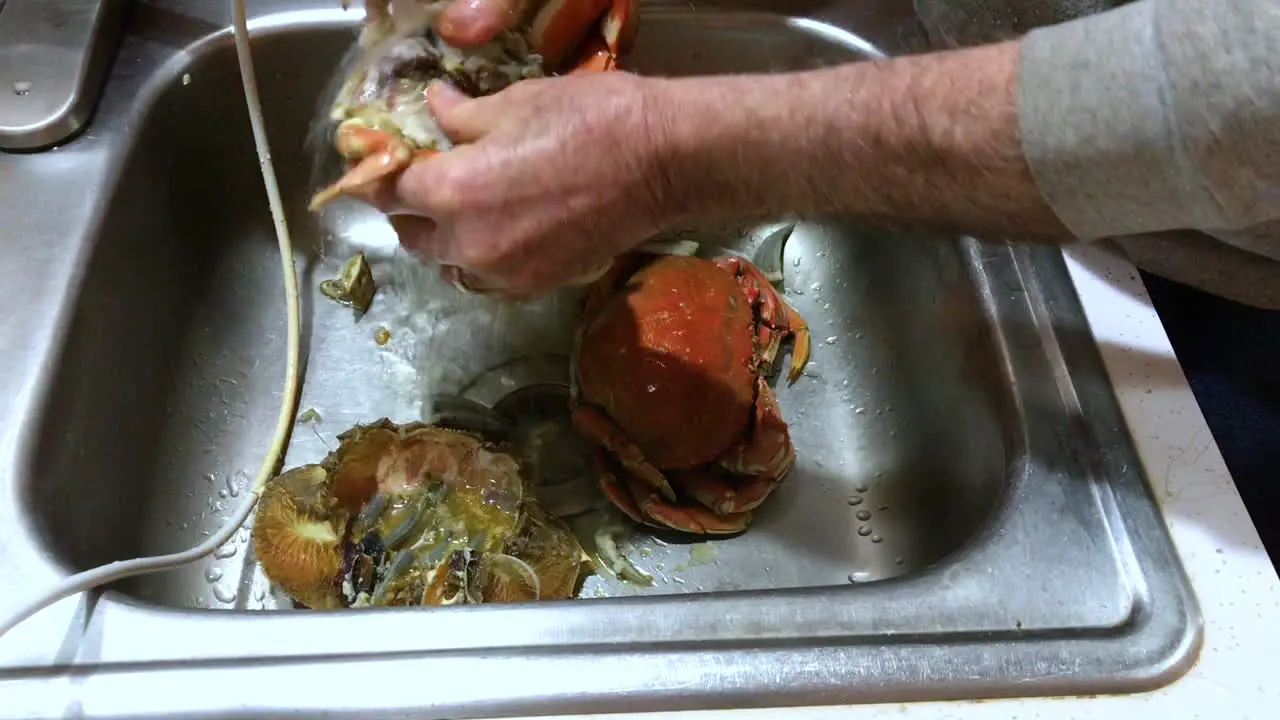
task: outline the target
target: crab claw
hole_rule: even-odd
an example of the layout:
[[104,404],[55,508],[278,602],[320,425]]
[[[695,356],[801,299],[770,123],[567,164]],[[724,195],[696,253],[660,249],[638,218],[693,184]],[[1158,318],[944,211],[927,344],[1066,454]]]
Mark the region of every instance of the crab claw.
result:
[[638,0],[550,0],[535,15],[530,27],[530,37],[534,51],[542,56],[547,67],[554,69],[568,67],[570,72],[585,71],[609,71],[616,70],[619,56],[630,48],[637,32]]
[[787,375],[788,383],[794,383],[801,375],[811,356],[811,334],[806,321],[773,287],[766,276],[754,265],[737,257],[730,256],[716,259],[716,264],[737,277],[749,301],[759,308],[760,324],[758,330],[758,339],[761,350],[760,361],[768,374],[782,342],[788,334],[794,336],[794,345]]
[[315,194],[309,203],[309,209],[314,212],[342,194],[359,196],[369,200],[376,181],[400,172],[416,161],[436,155],[438,151],[431,149],[414,150],[407,144],[393,134],[353,123],[346,123],[338,128],[335,138],[335,147],[346,158],[359,158],[338,180]]

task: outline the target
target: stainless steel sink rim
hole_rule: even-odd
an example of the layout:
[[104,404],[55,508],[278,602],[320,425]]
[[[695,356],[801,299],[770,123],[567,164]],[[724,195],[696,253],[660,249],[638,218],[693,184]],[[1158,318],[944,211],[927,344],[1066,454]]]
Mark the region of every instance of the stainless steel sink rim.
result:
[[[910,577],[842,587],[575,601],[534,607],[374,613],[216,612],[159,607],[111,591],[100,599],[75,666],[94,673],[79,679],[91,714],[261,716],[332,708],[335,699],[313,697],[310,688],[337,681],[348,662],[435,679],[429,712],[436,716],[471,717],[538,712],[679,709],[718,704],[728,695],[739,705],[815,704],[1071,693],[1127,692],[1166,684],[1193,665],[1202,633],[1198,609],[1144,480],[1087,329],[1077,338],[1042,326],[1045,317],[1084,322],[1057,251],[987,245],[965,240],[965,255],[1002,330],[993,336],[1001,347],[1023,425],[1015,434],[1005,495],[983,529],[949,557]],[[1081,472],[1113,532],[1105,538],[1126,582],[1130,603],[1091,625],[1016,627],[1016,608],[992,600],[977,622],[955,610],[983,596],[984,588],[1006,588],[1029,541],[1017,533],[1027,497],[1046,492],[1043,455],[1071,462],[1062,435],[1073,431],[1094,435],[1069,447],[1090,450]],[[133,125],[198,56],[230,43],[223,32],[171,53],[142,83],[139,102],[116,124]],[[14,562],[37,580],[68,571],[43,553],[21,556],[38,532],[25,514],[0,511],[0,516],[22,524],[15,540],[0,544],[0,568]],[[330,10],[274,11],[308,3],[267,4],[254,26],[262,34],[350,24],[353,17]],[[0,699],[18,682],[35,692],[52,692],[63,679],[45,669],[19,664],[0,669]],[[5,454],[0,483],[13,496],[19,484],[7,480],[27,464],[39,423],[28,424]],[[350,705],[354,717],[423,707],[425,701],[410,685],[386,691],[377,710]],[[1074,427],[1025,421],[1035,400],[1091,419]],[[143,684],[159,683],[188,698],[185,711],[141,695],[107,695]],[[225,701],[198,697],[212,677],[244,689],[234,713]],[[464,680],[486,674],[515,678],[519,672],[537,680],[514,681],[507,696],[495,698],[493,686]],[[177,2],[192,15],[225,25],[222,10]],[[686,620],[678,626],[642,622],[678,610]],[[124,131],[111,156],[130,154],[134,138]],[[1054,567],[1016,582],[1052,584]],[[124,168],[118,161],[100,187],[111,188]],[[75,299],[70,296],[56,326],[64,327]]]

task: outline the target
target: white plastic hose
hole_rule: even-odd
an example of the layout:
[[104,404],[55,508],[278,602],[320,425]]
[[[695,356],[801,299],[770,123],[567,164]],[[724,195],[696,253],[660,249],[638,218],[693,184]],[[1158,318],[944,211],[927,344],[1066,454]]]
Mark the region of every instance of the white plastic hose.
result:
[[288,231],[281,193],[272,162],[251,55],[244,0],[230,0],[236,53],[261,173],[267,194],[279,246],[286,298],[287,330],[287,362],[284,392],[273,440],[247,497],[221,529],[199,545],[178,553],[115,562],[72,575],[39,596],[33,598],[0,621],[0,637],[31,616],[67,597],[133,576],[178,568],[206,557],[229,540],[250,516],[266,484],[274,474],[284,454],[297,409],[300,377],[300,310],[292,242]]

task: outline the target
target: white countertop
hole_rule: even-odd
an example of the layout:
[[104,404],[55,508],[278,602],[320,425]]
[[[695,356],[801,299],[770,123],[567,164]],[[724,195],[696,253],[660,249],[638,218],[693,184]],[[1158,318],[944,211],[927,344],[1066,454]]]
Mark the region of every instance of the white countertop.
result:
[[1280,718],[1280,684],[1274,678],[1274,654],[1280,646],[1280,583],[1232,481],[1135,268],[1125,258],[1097,246],[1071,248],[1067,253],[1068,265],[1135,442],[1201,606],[1204,620],[1204,645],[1198,664],[1178,682],[1150,693],[1100,698],[1063,698],[683,712],[679,713],[572,716],[577,720],[588,718],[662,720],[750,720],[786,717],[809,720],[874,720],[879,718],[945,720],[1016,718],[1020,720],[1064,720],[1137,718],[1229,720]]

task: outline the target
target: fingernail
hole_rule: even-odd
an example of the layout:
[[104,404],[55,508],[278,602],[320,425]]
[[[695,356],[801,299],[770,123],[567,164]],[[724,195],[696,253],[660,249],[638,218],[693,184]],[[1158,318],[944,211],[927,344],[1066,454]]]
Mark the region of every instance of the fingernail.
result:
[[446,79],[436,79],[429,83],[427,101],[433,113],[447,112],[462,103],[473,99]]

